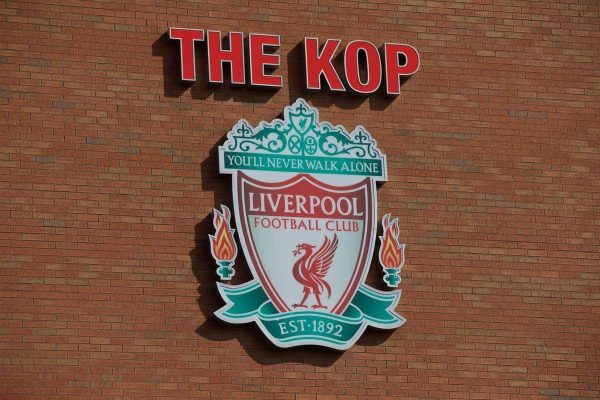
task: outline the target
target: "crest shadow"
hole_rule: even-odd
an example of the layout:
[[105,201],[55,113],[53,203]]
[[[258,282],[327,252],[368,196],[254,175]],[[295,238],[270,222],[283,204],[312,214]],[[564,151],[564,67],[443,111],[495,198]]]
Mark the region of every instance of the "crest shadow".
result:
[[[352,353],[352,349],[345,352],[318,346],[308,346],[289,348],[280,348],[273,345],[254,323],[239,325],[231,324],[218,320],[213,313],[224,305],[216,286],[217,276],[214,271],[216,267],[210,253],[208,235],[212,229],[212,216],[209,215],[195,226],[195,246],[190,252],[191,263],[193,272],[198,282],[198,295],[197,304],[202,314],[206,319],[194,332],[208,341],[223,342],[237,340],[246,353],[257,363],[263,365],[270,365],[288,363],[298,363],[311,365],[319,367],[328,367],[333,365],[347,352]],[[357,346],[377,346],[388,340],[394,331],[368,328],[357,342]],[[236,274],[231,282],[238,284],[252,279],[244,262],[240,262],[236,267]]]
[[[323,367],[332,366],[344,353],[330,349],[313,346],[302,348],[281,349],[275,346],[269,341],[255,324],[234,325],[218,320],[214,313],[224,305],[216,285],[219,278],[215,271],[217,267],[211,255],[208,235],[213,233],[212,212],[194,226],[194,246],[189,253],[192,271],[198,283],[198,295],[197,304],[205,320],[194,332],[200,336],[210,341],[224,342],[237,340],[240,345],[253,360],[262,365],[268,365],[293,362],[302,363]],[[232,178],[218,174],[218,146],[224,142],[225,136],[210,149],[208,157],[203,160],[201,164],[202,191],[212,191],[214,195],[215,208],[223,204],[233,209],[231,190],[227,188]],[[236,272],[231,283],[238,284],[246,282],[252,279],[249,269],[244,257],[240,253],[236,260],[235,268]]]
[[[268,365],[286,363],[300,363],[323,367],[332,366],[345,352],[318,346],[308,346],[288,348],[280,348],[272,344],[255,324],[251,323],[240,325],[229,324],[218,319],[214,314],[225,304],[220,295],[216,284],[219,279],[215,271],[217,267],[211,255],[208,235],[214,233],[212,222],[212,212],[194,226],[194,246],[189,253],[192,271],[198,283],[198,295],[197,304],[205,320],[195,331],[200,336],[207,340],[222,342],[237,340],[246,353],[256,362],[262,365]],[[201,163],[202,191],[213,191],[215,208],[223,204],[233,209],[232,191],[229,187],[231,177],[219,175],[218,162],[218,143],[209,150],[208,156]],[[360,346],[375,346],[387,341],[394,331],[368,328],[356,344]],[[241,284],[253,279],[245,259],[240,253],[237,257],[235,267],[236,273],[230,283]],[[373,286],[382,288],[379,268],[372,260],[367,279]],[[354,352],[350,348],[349,353]]]
[[[230,84],[230,70],[228,64],[224,68],[224,82],[220,84],[208,84],[208,60],[206,54],[206,43],[203,41],[196,44],[195,65],[197,80],[193,82],[184,81],[180,79],[181,72],[180,53],[178,41],[170,39],[169,32],[165,33],[158,37],[152,45],[152,56],[161,57],[163,64],[163,96],[170,98],[179,98],[189,91],[189,96],[195,100],[204,100],[212,97],[216,101],[226,102],[230,100],[240,103],[263,104],[269,101],[279,90],[249,87],[248,85],[238,86]],[[229,39],[225,36],[224,41]]]

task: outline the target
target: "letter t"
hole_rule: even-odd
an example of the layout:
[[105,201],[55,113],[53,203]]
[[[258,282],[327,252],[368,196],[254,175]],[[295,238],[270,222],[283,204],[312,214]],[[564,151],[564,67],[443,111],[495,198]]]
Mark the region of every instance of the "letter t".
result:
[[179,40],[180,44],[181,70],[181,79],[187,81],[196,81],[195,58],[195,54],[194,45],[196,41],[204,41],[204,31],[192,29],[170,28],[169,33],[170,39],[174,39]]

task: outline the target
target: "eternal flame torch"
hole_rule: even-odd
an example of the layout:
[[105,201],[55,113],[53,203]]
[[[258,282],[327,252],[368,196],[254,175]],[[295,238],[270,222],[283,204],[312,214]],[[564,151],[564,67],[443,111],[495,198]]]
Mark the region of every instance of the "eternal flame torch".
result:
[[234,276],[235,272],[233,267],[235,259],[237,255],[237,246],[233,237],[235,230],[231,228],[230,221],[231,213],[228,207],[221,205],[222,213],[214,208],[213,224],[216,231],[214,236],[209,234],[211,248],[211,252],[216,262],[219,266],[216,271],[220,278],[224,280],[229,280]]
[[381,245],[379,251],[379,260],[385,273],[384,280],[389,287],[397,287],[401,280],[399,273],[404,263],[404,256],[405,244],[400,244],[398,240],[399,234],[398,218],[390,220],[390,214],[386,214],[382,219],[383,235],[379,237]]

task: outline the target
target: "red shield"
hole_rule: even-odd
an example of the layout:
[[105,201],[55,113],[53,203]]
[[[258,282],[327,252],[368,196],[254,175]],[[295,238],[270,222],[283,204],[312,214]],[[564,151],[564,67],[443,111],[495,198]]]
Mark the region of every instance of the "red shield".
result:
[[238,171],[233,182],[234,200],[237,204],[236,217],[243,249],[253,274],[258,278],[270,299],[281,313],[301,308],[313,308],[325,312],[340,314],[344,312],[366,276],[374,245],[375,197],[374,182],[371,178],[357,179],[344,186],[334,184],[345,178],[333,175],[323,177],[327,182],[319,180],[310,175],[300,174],[286,180],[275,182],[266,182]]

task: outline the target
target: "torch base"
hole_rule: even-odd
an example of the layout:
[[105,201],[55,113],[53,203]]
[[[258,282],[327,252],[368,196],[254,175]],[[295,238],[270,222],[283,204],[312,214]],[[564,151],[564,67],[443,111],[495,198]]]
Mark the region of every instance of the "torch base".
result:
[[383,279],[386,283],[388,287],[398,287],[398,286],[401,281],[401,279],[398,273],[399,273],[398,269],[394,268],[386,268],[384,269],[385,275]]
[[231,280],[231,278],[235,275],[235,271],[233,267],[232,267],[234,263],[229,261],[216,261],[219,266],[216,271],[219,276],[222,280]]

